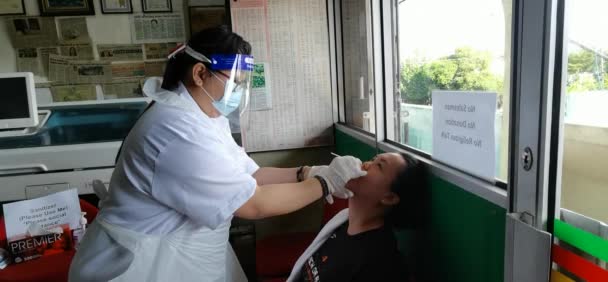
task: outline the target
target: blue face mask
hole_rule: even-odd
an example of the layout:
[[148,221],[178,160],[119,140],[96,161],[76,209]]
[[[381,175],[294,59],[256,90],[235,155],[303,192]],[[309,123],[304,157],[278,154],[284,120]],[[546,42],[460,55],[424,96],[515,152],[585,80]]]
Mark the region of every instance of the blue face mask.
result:
[[243,88],[238,86],[231,80],[224,82],[219,78],[212,72],[213,76],[220,81],[225,85],[224,94],[221,100],[217,101],[203,88],[203,90],[213,102],[212,104],[216,109],[219,112],[224,116],[227,116],[235,110],[239,108],[243,94]]

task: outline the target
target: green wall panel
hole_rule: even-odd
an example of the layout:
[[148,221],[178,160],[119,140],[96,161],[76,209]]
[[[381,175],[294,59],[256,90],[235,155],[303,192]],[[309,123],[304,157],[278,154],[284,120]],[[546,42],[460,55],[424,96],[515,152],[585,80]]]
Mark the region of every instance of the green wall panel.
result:
[[[503,281],[504,261],[505,218],[506,214],[505,209],[472,194],[445,180],[432,176],[431,183],[431,204],[430,211],[425,212],[429,222],[423,241],[414,241],[408,232],[398,232],[400,247],[404,253],[412,253],[414,248],[413,244],[423,244],[422,248],[424,252],[417,257],[418,270],[428,281],[449,281],[484,282]],[[341,131],[336,129],[336,153],[343,155],[352,155],[367,161],[376,154],[376,149]]]

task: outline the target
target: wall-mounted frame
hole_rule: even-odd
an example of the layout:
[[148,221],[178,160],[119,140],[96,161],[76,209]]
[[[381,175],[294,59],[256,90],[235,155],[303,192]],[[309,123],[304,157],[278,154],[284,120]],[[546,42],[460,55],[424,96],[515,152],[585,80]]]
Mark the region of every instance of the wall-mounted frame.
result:
[[40,14],[43,16],[62,16],[85,15],[95,15],[95,11],[93,3],[93,0],[38,0],[39,4]]
[[189,9],[190,35],[192,35],[197,32],[204,29],[220,25],[228,24],[227,13],[225,6],[190,6]]
[[2,0],[4,1],[0,1],[0,15],[25,15],[25,9],[24,0]]
[[170,0],[141,0],[142,4],[142,9],[143,13],[163,13],[172,12],[172,1]]
[[132,2],[132,0],[100,0],[101,13],[106,14],[129,14],[133,13]]

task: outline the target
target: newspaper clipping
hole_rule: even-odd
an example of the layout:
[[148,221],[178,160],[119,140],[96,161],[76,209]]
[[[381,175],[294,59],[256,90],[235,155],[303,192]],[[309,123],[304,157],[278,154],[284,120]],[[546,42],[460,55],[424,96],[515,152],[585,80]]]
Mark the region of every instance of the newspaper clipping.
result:
[[68,57],[73,60],[93,60],[94,58],[92,45],[84,43],[82,44],[62,44],[60,47],[60,54]]
[[84,43],[88,43],[91,41],[89,35],[87,25],[86,18],[82,17],[78,17],[76,18],[61,18],[57,19],[58,24],[62,42],[68,44]]
[[66,102],[79,101],[96,100],[96,89],[95,85],[89,84],[82,84],[80,85],[57,85],[51,86],[51,91],[53,102]]
[[112,99],[129,98],[134,98],[143,97],[141,85],[139,80],[129,80],[131,81],[126,81],[107,83],[102,85],[103,94],[104,100]]
[[109,62],[91,61],[72,61],[68,58],[63,56],[54,55],[50,54],[49,57],[49,80],[60,83],[82,84],[95,83],[103,83],[111,81],[112,75],[112,69]]
[[137,15],[133,16],[132,33],[132,39],[134,43],[148,43],[171,42],[169,41],[178,42],[183,42],[185,37],[183,16],[180,14],[159,14],[155,15]]
[[37,47],[54,46],[58,44],[57,30],[54,18],[50,17],[15,17],[6,19],[6,25],[14,48],[30,48]]
[[113,80],[120,80],[136,78],[144,78],[145,74],[144,62],[135,62],[131,63],[115,63],[111,65],[112,75]]
[[17,52],[17,70],[20,72],[32,72],[36,76],[43,76],[43,73],[40,59],[39,58],[39,51],[35,48],[20,48],[16,50]]
[[39,51],[39,55],[41,59],[42,64],[43,72],[46,77],[48,77],[49,69],[49,55],[51,54],[55,54],[55,55],[59,54],[59,48],[57,47],[42,47],[38,49]]
[[143,52],[141,44],[98,44],[97,48],[100,60],[107,61],[139,61],[143,60]]
[[145,76],[148,77],[159,76],[163,76],[164,74],[165,67],[166,63],[166,61],[157,61],[153,62],[145,62]]
[[168,56],[172,50],[173,50],[177,47],[177,43],[173,42],[171,43],[152,43],[144,44],[145,54],[145,59],[148,60],[152,60],[161,59],[165,60]]

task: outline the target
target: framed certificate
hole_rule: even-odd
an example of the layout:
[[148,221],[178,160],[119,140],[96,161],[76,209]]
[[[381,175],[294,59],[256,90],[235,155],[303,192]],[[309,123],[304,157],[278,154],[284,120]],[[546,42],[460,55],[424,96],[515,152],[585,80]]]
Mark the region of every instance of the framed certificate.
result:
[[95,15],[95,11],[93,3],[93,0],[39,0],[39,4],[40,14],[43,16],[60,16],[83,15]]
[[24,0],[2,0],[4,1],[0,1],[0,15],[24,15],[25,11]]
[[132,5],[132,1],[130,0],[100,0],[100,4],[101,10],[103,14],[128,14],[133,13]]
[[161,13],[172,12],[172,5],[171,0],[141,0],[142,2],[142,9],[144,13]]

